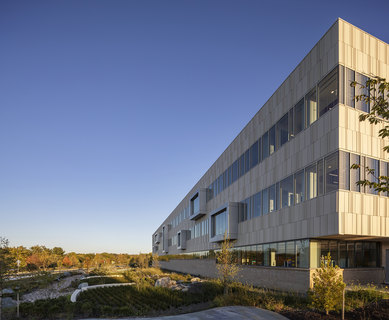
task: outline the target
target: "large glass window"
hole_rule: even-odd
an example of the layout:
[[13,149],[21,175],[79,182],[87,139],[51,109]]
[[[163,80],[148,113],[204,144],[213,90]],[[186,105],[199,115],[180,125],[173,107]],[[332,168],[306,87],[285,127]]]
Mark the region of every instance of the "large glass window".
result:
[[251,218],[251,213],[250,198],[246,198],[248,199],[243,200],[240,212],[240,216],[239,220],[240,222],[245,221]]
[[336,190],[338,190],[339,186],[339,168],[338,164],[339,156],[338,152],[335,152],[325,158],[325,189],[326,193]]
[[[359,192],[360,191],[360,187],[361,186],[357,185],[357,182],[361,180],[360,177],[360,168],[356,169],[351,169],[350,167],[350,190]],[[350,154],[350,166],[354,164],[360,165],[360,155]]]
[[264,256],[263,245],[257,245],[257,250],[256,261],[256,265],[261,266],[265,265],[264,264]]
[[192,215],[198,213],[199,211],[199,198],[197,193],[195,196],[196,197],[193,197],[191,201],[192,203]]
[[285,242],[280,242],[277,244],[276,259],[276,266],[285,267],[286,265],[286,257],[285,246]]
[[263,215],[268,214],[269,212],[269,194],[268,189],[264,189],[262,192],[262,211]]
[[[380,176],[387,176],[385,177],[389,176],[389,163],[382,161],[380,161]],[[389,194],[389,193],[381,193],[381,195],[388,196]]]
[[302,170],[300,171],[294,175],[294,180],[295,194],[294,196],[295,200],[295,204],[298,204],[304,201],[304,170]]
[[346,152],[340,151],[339,152],[339,189],[349,190],[350,188],[350,154]]
[[289,135],[288,128],[288,114],[286,114],[277,122],[276,127],[277,149],[283,145],[284,143],[288,142]]
[[[357,72],[356,71],[355,76],[355,77],[357,84],[355,88],[355,95],[357,96],[364,95],[369,96],[369,92],[367,88],[363,88],[361,87],[366,85],[366,82],[369,78]],[[369,104],[363,99],[358,99],[360,100],[355,102],[355,108],[362,111],[367,112],[369,112]]]
[[262,160],[268,157],[269,155],[269,135],[267,131],[262,137],[262,158],[261,158]]
[[293,174],[280,182],[280,192],[281,200],[280,198],[281,208],[282,208],[290,206],[294,203],[293,194],[294,196],[293,179]]
[[288,121],[288,134],[289,140],[294,137],[294,133],[293,120],[294,119],[293,112],[294,108],[292,108],[289,110]]
[[318,88],[319,104],[319,116],[321,116],[325,113],[333,108],[338,102],[338,68],[335,68],[332,72],[325,77],[319,84]]
[[[371,174],[365,173],[365,178],[371,182],[373,182],[377,183],[378,181],[378,177],[380,176],[379,167],[379,160],[373,159],[366,157],[365,160],[365,166],[371,170],[374,170],[374,175],[373,173]],[[374,190],[374,188],[365,187],[365,192],[371,194],[378,194],[378,192]]]
[[285,262],[284,266],[287,267],[296,267],[296,260],[295,247],[295,243],[294,241],[290,241],[285,243]]
[[300,240],[296,241],[296,249],[297,263],[297,267],[302,268],[309,268],[309,240]]
[[245,155],[244,153],[240,156],[239,161],[239,177],[243,176],[245,173],[245,163],[244,159]]
[[270,155],[276,151],[276,141],[275,128],[275,124],[269,131],[269,153]]
[[306,199],[308,200],[317,197],[317,176],[316,163],[305,169],[305,173],[306,193]]
[[351,84],[354,80],[355,82],[355,73],[353,70],[346,68],[345,73],[345,80],[346,84],[345,93],[346,91],[345,98],[345,104],[352,107],[355,107],[355,103],[354,99],[355,95],[355,87],[351,86]]
[[264,262],[264,266],[270,266],[270,245],[268,244],[264,244],[263,246]]
[[258,146],[258,141],[256,141],[250,148],[250,168],[252,168],[256,166],[258,164],[259,160],[258,155],[259,157]]
[[252,197],[253,199],[253,217],[256,217],[261,215],[262,204],[261,203],[261,192],[260,192],[256,194]]
[[294,106],[293,111],[294,109],[294,135],[298,134],[300,132],[304,129],[305,117],[304,99],[302,99]]
[[248,172],[250,169],[250,149],[248,149],[245,153],[245,172]]
[[232,168],[232,183],[236,181],[238,178],[238,170],[239,172],[238,160],[237,160],[233,163]]
[[319,160],[317,164],[317,180],[318,184],[317,188],[318,192],[318,195],[322,195],[324,192],[324,162],[323,160]]
[[276,203],[276,185],[273,185],[268,188],[269,192],[269,212],[273,212],[273,211],[277,210]]
[[306,105],[306,127],[310,126],[311,124],[317,120],[317,105],[316,88],[314,88],[311,92],[307,94],[305,99]]
[[217,235],[224,235],[227,230],[228,224],[227,218],[228,218],[226,209],[223,211],[212,216],[212,237],[216,236]]

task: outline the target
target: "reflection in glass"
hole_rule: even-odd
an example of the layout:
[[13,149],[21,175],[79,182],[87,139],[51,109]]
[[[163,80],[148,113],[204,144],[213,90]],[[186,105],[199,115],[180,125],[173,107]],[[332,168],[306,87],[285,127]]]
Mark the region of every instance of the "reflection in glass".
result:
[[321,116],[338,104],[338,68],[336,68],[320,82],[318,87],[319,103],[319,116]]
[[316,88],[314,88],[310,93],[306,95],[306,100],[305,98],[306,106],[306,115],[307,119],[306,124],[307,127],[317,120],[317,105]]

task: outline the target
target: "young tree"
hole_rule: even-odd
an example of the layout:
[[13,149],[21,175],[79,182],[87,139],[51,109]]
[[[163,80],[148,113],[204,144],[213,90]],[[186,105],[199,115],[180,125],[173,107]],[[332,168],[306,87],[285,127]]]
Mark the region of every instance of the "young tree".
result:
[[237,264],[235,263],[232,250],[231,250],[233,246],[233,242],[229,238],[226,231],[224,236],[224,240],[221,244],[221,250],[217,256],[217,265],[216,265],[219,277],[224,289],[224,294],[228,294],[229,286],[234,279],[237,275],[240,270]]
[[343,277],[338,266],[332,266],[330,253],[328,253],[326,257],[322,256],[320,268],[315,271],[313,275],[313,288],[311,292],[312,303],[314,307],[325,311],[328,316],[329,311],[338,310],[342,307],[343,291],[345,288],[345,284],[343,281]]
[[[385,79],[377,77],[367,80],[365,84],[361,84],[354,81],[350,85],[354,87],[359,86],[366,93],[355,96],[355,101],[363,101],[370,104],[370,113],[364,113],[359,116],[359,120],[362,121],[368,120],[372,124],[376,125],[380,124],[381,128],[379,131],[379,137],[384,138],[382,139],[389,137],[389,83]],[[386,175],[378,175],[374,170],[364,165],[363,169],[366,174],[366,178],[357,182],[358,185],[372,188],[378,192],[389,192],[389,173]],[[362,166],[358,164],[353,164],[351,167],[356,170]],[[389,145],[385,145],[383,149],[384,151],[389,153]]]
[[9,242],[6,238],[0,237],[0,320],[1,320],[1,315],[2,291],[4,288],[4,284],[7,279],[10,275],[13,262],[13,260],[8,247]]

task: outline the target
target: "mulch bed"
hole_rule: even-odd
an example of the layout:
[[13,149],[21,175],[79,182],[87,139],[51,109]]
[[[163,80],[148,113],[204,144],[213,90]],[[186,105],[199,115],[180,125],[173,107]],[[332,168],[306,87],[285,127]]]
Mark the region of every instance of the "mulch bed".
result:
[[[345,313],[345,320],[362,320],[366,319],[373,320],[389,320],[389,300],[382,300],[378,302],[370,304],[364,308],[355,309],[355,310]],[[304,311],[298,310],[284,310],[279,313],[291,320],[333,320],[337,320],[341,319],[341,315],[339,314],[330,313],[330,315],[326,315],[325,313],[321,313],[308,310]]]

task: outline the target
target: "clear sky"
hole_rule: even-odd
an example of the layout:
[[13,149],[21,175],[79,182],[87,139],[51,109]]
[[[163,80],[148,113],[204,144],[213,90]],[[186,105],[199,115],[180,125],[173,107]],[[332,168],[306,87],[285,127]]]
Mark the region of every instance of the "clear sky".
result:
[[61,246],[68,252],[150,252],[152,234],[283,81],[339,16],[384,41],[389,43],[389,1],[327,1],[178,0],[32,1],[1,0],[0,5],[0,235],[9,239],[11,245],[31,245]]

